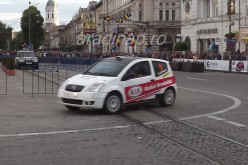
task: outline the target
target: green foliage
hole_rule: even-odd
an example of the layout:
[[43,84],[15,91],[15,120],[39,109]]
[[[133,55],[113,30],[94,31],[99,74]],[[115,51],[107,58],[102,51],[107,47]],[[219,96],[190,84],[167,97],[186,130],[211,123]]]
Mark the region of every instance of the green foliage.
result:
[[14,70],[14,58],[12,57],[4,57],[2,61],[2,64],[9,70]]
[[28,9],[24,10],[24,11],[21,18],[21,27],[23,35],[24,42],[27,44],[29,43],[29,31],[30,33],[30,43],[33,44],[33,48],[36,49],[37,49],[41,46],[42,42],[44,39],[45,31],[42,26],[44,22],[44,18],[41,15],[39,10],[34,6],[30,6]]
[[184,51],[188,50],[188,47],[186,43],[184,42],[177,42],[175,45],[175,51]]
[[12,40],[11,39],[10,45],[10,49],[13,50],[21,50],[22,48],[23,36],[22,32],[19,32],[16,37]]
[[3,23],[0,21],[0,49],[7,50],[8,48],[8,43],[11,39],[12,35],[12,28],[7,26]]

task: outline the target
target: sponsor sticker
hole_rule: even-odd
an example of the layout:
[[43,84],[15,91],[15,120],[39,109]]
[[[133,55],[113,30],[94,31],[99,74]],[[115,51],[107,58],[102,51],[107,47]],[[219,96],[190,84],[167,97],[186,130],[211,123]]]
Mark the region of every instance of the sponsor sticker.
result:
[[126,101],[128,102],[139,101],[147,97],[147,96],[151,96],[151,94],[155,95],[156,93],[157,92],[164,88],[169,86],[175,83],[175,77],[173,76],[174,77],[165,78],[158,80],[146,83],[133,86],[126,87],[125,90]]

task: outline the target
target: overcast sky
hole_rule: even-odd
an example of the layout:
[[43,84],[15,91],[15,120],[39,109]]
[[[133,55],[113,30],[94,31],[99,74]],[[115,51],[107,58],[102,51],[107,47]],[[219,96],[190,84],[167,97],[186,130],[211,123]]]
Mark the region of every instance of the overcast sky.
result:
[[[29,4],[29,1],[34,5],[40,10],[43,17],[45,18],[45,7],[48,0],[4,0],[0,0],[0,21],[8,25],[9,26],[14,28],[14,31],[19,31],[21,30],[20,25],[20,19],[24,10],[28,8]],[[75,13],[79,10],[79,7],[87,7],[90,0],[57,0],[58,2],[60,20],[60,24],[65,23],[65,24],[69,22],[72,18]]]

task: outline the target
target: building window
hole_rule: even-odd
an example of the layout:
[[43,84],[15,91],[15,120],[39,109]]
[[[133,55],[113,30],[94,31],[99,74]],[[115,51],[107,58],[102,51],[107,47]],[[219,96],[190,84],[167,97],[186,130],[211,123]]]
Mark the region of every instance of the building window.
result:
[[143,19],[143,15],[142,11],[139,11],[139,21],[142,21]]
[[172,10],[172,21],[175,21],[175,10]]
[[207,18],[211,17],[210,16],[210,0],[207,0]]
[[218,8],[217,3],[215,6],[214,4],[213,12],[213,16],[216,17],[218,16]]
[[169,21],[169,10],[166,10],[166,21]]
[[48,14],[48,19],[49,17],[49,12]]
[[54,18],[54,13],[52,13],[52,18]]
[[247,1],[246,8],[246,16],[248,16],[248,3]]
[[143,10],[142,4],[139,4],[139,15],[138,15],[139,17],[139,21],[142,21],[143,19],[143,14],[142,10]]
[[163,19],[163,10],[159,10],[159,20],[162,21]]

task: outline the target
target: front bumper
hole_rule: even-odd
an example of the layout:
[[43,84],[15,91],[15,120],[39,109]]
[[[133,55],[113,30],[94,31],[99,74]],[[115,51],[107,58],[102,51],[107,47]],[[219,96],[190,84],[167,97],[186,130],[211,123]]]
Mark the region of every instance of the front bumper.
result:
[[30,63],[26,62],[19,62],[18,65],[20,67],[37,67],[38,66],[38,62],[28,62]]
[[103,108],[105,99],[107,95],[107,93],[95,92],[70,92],[66,91],[63,89],[59,89],[58,92],[57,96],[58,98],[58,102],[64,105],[72,106],[75,107],[79,107],[83,109],[101,109]]

